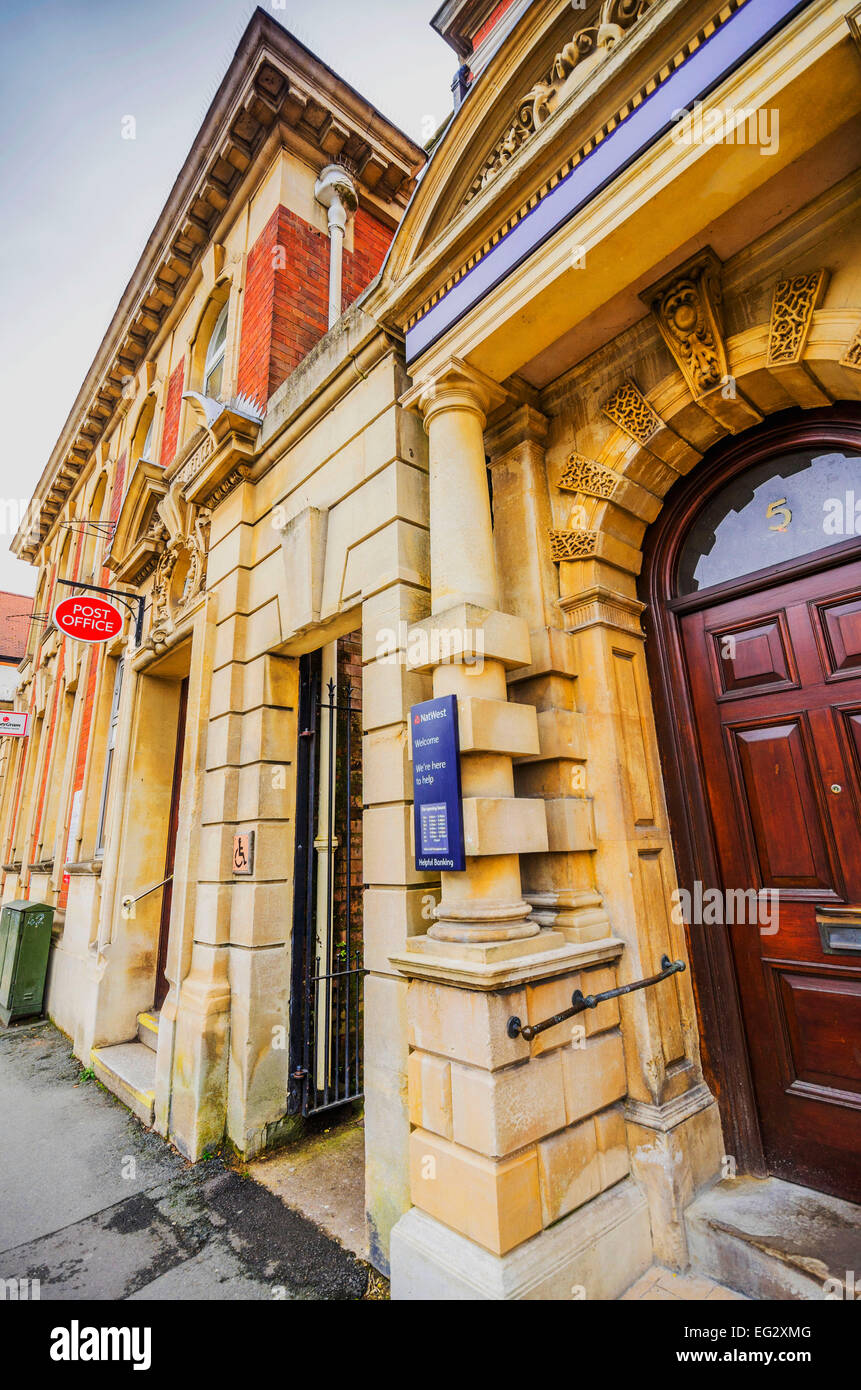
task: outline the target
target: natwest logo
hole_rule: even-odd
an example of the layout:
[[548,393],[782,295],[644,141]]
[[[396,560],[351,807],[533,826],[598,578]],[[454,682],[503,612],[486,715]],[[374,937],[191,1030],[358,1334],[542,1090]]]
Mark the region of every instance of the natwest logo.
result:
[[54,621],[58,629],[73,638],[90,643],[104,642],[117,635],[122,629],[124,620],[120,610],[110,603],[97,597],[83,596],[73,596],[62,600],[54,609]]
[[28,732],[29,714],[24,712],[5,711],[0,714],[0,735],[15,737],[24,737]]

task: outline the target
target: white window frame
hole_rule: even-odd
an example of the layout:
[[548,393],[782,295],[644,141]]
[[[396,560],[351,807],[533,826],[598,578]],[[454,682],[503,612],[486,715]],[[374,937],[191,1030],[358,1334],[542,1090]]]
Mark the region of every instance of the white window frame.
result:
[[210,336],[205,359],[203,377],[203,395],[209,397],[209,380],[219,367],[223,368],[219,388],[219,397],[224,385],[223,367],[226,353],[228,306],[226,302],[219,313]]

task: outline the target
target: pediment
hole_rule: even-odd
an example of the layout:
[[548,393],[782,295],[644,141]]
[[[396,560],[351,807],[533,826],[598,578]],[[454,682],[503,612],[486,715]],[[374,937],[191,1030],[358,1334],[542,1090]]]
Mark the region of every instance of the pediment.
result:
[[558,1],[552,4],[534,4],[511,31],[478,78],[438,144],[393,243],[387,267],[388,278],[396,284],[417,278],[424,263],[443,262],[460,276],[471,268],[471,251],[478,261],[484,243],[501,239],[510,224],[538,200],[543,182],[559,164],[559,151],[570,146],[570,121],[586,104],[585,121],[606,119],[602,109],[603,69],[614,70],[614,82],[603,103],[615,111],[625,84],[616,77],[620,63],[611,61],[615,51],[656,8],[656,0],[596,0],[581,11]]
[[139,584],[154,567],[164,542],[165,529],[158,507],[169,491],[163,468],[145,460],[139,460],[122,504],[105,564],[120,582]]

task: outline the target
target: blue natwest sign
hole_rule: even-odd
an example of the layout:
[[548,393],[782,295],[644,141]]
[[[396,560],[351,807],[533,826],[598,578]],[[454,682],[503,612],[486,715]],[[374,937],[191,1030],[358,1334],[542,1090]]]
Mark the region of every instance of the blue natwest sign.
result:
[[412,739],[415,831],[415,866],[420,871],[464,871],[465,865],[458,729],[456,696],[446,696],[413,706],[410,713]]

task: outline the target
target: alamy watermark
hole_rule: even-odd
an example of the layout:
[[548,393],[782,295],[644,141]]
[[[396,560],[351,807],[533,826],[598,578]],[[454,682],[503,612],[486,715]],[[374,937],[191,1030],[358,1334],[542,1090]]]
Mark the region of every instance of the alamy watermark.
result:
[[778,108],[713,107],[705,110],[703,103],[696,101],[691,109],[677,107],[672,114],[676,123],[670,133],[674,144],[687,146],[700,145],[747,145],[758,147],[761,155],[769,156],[777,153],[779,145],[779,112]]
[[779,891],[774,889],[722,889],[704,886],[701,881],[696,880],[692,891],[686,888],[677,888],[673,891],[671,919],[677,925],[699,926],[744,924],[757,927],[762,936],[775,935],[779,929]]
[[396,628],[380,628],[376,634],[376,659],[381,663],[406,665],[414,669],[445,664],[457,664],[467,667],[471,673],[481,673],[484,663],[484,632],[482,628],[452,627],[443,626],[427,628],[421,626],[411,627],[405,620],[400,620]]

